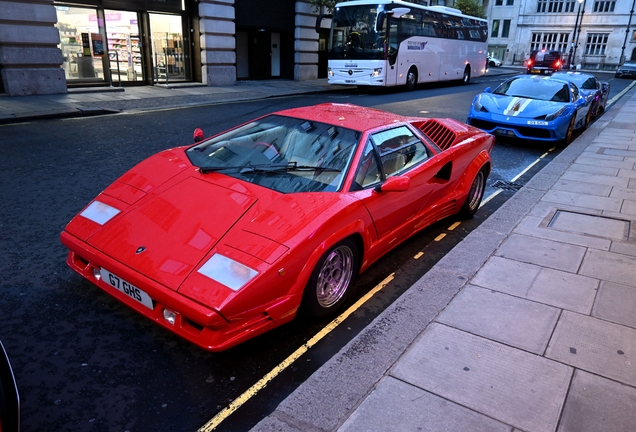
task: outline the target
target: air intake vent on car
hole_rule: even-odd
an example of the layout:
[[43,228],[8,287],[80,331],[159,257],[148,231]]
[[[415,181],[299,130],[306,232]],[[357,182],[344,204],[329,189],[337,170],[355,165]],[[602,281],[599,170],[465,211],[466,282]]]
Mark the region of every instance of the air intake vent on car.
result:
[[446,150],[454,144],[457,138],[457,134],[445,125],[436,120],[430,119],[421,126],[421,131],[437,145],[441,150]]

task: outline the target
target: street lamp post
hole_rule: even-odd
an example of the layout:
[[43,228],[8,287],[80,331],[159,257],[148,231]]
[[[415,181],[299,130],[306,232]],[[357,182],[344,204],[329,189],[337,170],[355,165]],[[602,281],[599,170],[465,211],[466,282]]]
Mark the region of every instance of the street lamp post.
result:
[[[585,11],[585,6],[586,0],[577,0],[579,4],[576,21],[575,22],[572,45],[573,45],[573,54],[571,46],[570,52],[572,55],[570,59],[570,69],[572,69],[572,63],[575,63],[576,52],[578,47],[580,34],[583,20],[583,16]],[[579,14],[580,16],[580,23],[579,20]]]

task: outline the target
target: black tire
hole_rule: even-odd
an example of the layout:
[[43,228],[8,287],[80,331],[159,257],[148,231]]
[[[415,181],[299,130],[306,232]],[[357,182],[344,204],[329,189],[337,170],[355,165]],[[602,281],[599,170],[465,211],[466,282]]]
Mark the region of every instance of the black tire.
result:
[[463,74],[462,83],[465,84],[469,84],[471,76],[471,70],[469,66],[466,66],[466,67]]
[[587,113],[584,121],[583,130],[586,130],[591,122],[592,117],[592,113],[591,106],[589,110],[588,108],[588,113]]
[[496,67],[496,65],[494,61],[490,61],[492,62],[489,62],[489,66],[492,67]]
[[573,115],[567,130],[565,138],[562,140],[561,145],[564,147],[568,145],[572,142],[573,132],[574,134],[574,129],[576,122],[576,118],[577,114],[576,111]]
[[413,67],[411,67],[408,72],[407,74],[406,81],[406,88],[408,91],[412,91],[416,89],[418,76],[417,75],[417,70]]
[[303,295],[303,306],[311,316],[321,318],[334,314],[345,301],[358,270],[358,249],[353,239],[344,239],[327,250],[319,260],[310,277]]
[[482,199],[485,191],[487,172],[487,168],[482,168],[477,174],[472,183],[469,193],[458,214],[462,219],[468,219],[472,218],[479,208]]

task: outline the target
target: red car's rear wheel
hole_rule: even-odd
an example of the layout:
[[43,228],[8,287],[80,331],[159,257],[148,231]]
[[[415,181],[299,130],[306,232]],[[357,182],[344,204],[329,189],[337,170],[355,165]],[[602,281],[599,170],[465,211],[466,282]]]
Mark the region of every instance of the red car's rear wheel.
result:
[[478,209],[479,207],[485,191],[486,177],[485,169],[482,168],[478,173],[473,181],[468,195],[459,213],[460,217],[467,218],[472,218]]

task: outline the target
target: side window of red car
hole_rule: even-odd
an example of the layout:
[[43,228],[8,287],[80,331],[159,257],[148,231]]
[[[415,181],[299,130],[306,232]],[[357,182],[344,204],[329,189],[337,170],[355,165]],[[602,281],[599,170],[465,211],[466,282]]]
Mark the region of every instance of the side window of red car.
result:
[[381,172],[377,160],[377,155],[370,140],[365,145],[364,151],[357,170],[356,173],[355,181],[352,187],[353,190],[357,190],[366,188],[380,182],[381,178]]
[[429,154],[423,143],[412,132],[407,126],[400,126],[399,127],[373,134],[372,138],[380,153],[380,157],[383,170],[386,177],[400,174],[409,168],[428,158]]

